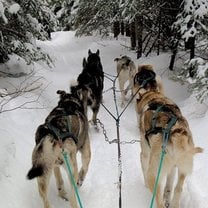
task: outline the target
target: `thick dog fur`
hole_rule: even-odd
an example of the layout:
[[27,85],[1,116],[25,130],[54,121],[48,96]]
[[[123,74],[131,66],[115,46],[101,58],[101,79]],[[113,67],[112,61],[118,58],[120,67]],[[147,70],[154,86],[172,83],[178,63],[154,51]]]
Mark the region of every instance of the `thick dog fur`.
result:
[[[140,117],[140,124],[139,122],[141,141],[141,152],[140,154],[141,164],[144,176],[145,184],[150,190],[152,193],[154,187],[159,165],[163,142],[163,134],[162,129],[166,128],[171,117],[176,116],[177,120],[170,130],[170,136],[166,148],[166,152],[157,189],[156,198],[157,208],[179,208],[179,203],[185,177],[192,172],[193,160],[193,156],[197,153],[202,152],[202,149],[194,146],[192,135],[187,121],[182,115],[180,110],[176,104],[168,98],[160,91],[162,85],[156,79],[156,75],[151,65],[140,66],[139,72],[135,75],[134,82],[134,92],[140,94],[136,100],[136,110]],[[173,184],[176,174],[176,169],[178,176],[176,185],[173,194],[171,192],[173,188]],[[156,112],[159,106],[162,106],[160,111]],[[166,181],[164,189],[162,185]],[[153,122],[155,127],[153,129]],[[155,117],[154,121],[151,120]]]
[[[136,73],[136,68],[134,63],[131,59],[131,58],[127,56],[123,56],[120,58],[116,58],[113,60],[117,62],[117,72],[119,84],[119,86],[121,93],[121,106],[123,107],[125,103],[126,97],[125,97],[130,89],[133,96],[133,79]],[[124,90],[125,85],[128,80],[128,86]]]
[[[44,204],[44,208],[51,208],[47,195],[48,193],[49,181],[53,171],[54,172],[59,196],[64,199],[69,200],[72,208],[78,208],[74,190],[72,186],[70,178],[69,177],[70,185],[70,195],[68,197],[64,189],[64,183],[61,175],[60,166],[62,166],[66,169],[63,159],[62,150],[66,151],[69,156],[69,160],[72,167],[74,178],[78,185],[82,184],[88,170],[88,166],[91,158],[90,143],[88,133],[88,121],[84,111],[86,107],[76,94],[69,94],[64,91],[56,91],[61,96],[57,106],[51,112],[46,119],[44,124],[40,125],[37,129],[35,137],[36,144],[32,154],[32,167],[27,174],[28,180],[37,177],[38,189]],[[82,159],[82,166],[78,174],[77,160],[76,156],[78,151],[80,151]],[[87,92],[82,97],[86,99]]]
[[87,61],[84,57],[83,62],[83,69],[81,73],[78,77],[77,79],[79,87],[80,86],[84,86],[87,88],[91,90],[90,96],[88,98],[88,106],[90,106],[93,112],[92,121],[92,122],[95,126],[97,123],[97,116],[102,100],[103,85],[104,79],[103,67],[102,66],[99,54],[99,50],[98,49],[96,53],[92,53],[89,49],[88,54],[88,56]]

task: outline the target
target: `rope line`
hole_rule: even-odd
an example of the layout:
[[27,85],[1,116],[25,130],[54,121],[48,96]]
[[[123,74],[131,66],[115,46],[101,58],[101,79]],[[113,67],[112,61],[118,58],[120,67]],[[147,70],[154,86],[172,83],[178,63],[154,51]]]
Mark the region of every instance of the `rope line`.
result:
[[[108,90],[108,91],[112,89],[113,90],[113,94],[114,102],[116,110],[116,116],[111,113],[109,109],[102,103],[101,104],[104,108],[116,122],[117,135],[117,139],[115,139],[111,141],[109,141],[106,135],[106,132],[104,132],[104,125],[103,127],[103,131],[106,141],[107,141],[111,144],[112,143],[117,143],[118,157],[118,164],[119,180],[118,184],[119,192],[119,208],[122,208],[122,170],[122,166],[121,151],[121,147],[120,145],[122,144],[120,140],[120,119],[123,114],[136,95],[139,90],[138,88],[138,90],[130,100],[121,113],[119,113],[117,101],[116,94],[116,81],[119,75],[115,76],[105,73],[104,74],[105,77],[113,82],[113,87],[109,89]],[[109,76],[113,77],[115,79],[110,78]]]
[[64,161],[68,171],[72,186],[73,186],[77,199],[77,200],[79,204],[80,208],[84,208],[83,207],[80,196],[78,190],[77,186],[74,179],[72,171],[69,160],[68,161],[68,156],[67,152],[62,151],[64,152],[62,153],[63,155]]
[[[151,201],[150,208],[153,208],[154,202],[156,196],[158,184],[161,172],[164,159],[164,157],[166,153],[166,149],[170,134],[170,131],[172,127],[176,122],[177,121],[177,117],[173,115],[172,114],[170,121],[169,121],[167,126],[164,130],[163,128],[163,138],[162,149],[160,159],[157,175],[156,180],[154,186],[153,193]],[[155,114],[159,114],[157,113],[161,110],[162,106],[159,106],[158,109],[157,109]],[[154,122],[156,122],[155,120]]]
[[158,184],[159,180],[162,167],[164,159],[164,157],[166,153],[165,149],[162,149],[162,151],[160,157],[160,161],[157,175],[156,180],[154,186],[153,193],[151,201],[150,208],[153,208],[155,198],[157,191]]

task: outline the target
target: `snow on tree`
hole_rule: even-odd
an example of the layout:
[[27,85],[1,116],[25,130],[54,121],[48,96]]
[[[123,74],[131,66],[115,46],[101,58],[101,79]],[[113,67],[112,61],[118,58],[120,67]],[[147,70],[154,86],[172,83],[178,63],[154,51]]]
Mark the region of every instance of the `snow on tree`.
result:
[[48,3],[56,18],[59,22],[59,27],[58,25],[59,30],[63,30],[65,31],[70,30],[74,30],[74,19],[76,15],[76,11],[78,7],[79,3],[79,0],[47,0]]
[[206,52],[208,47],[207,34],[208,36],[208,0],[184,0],[182,4],[182,12],[177,16],[177,20],[174,24],[174,28],[178,33],[181,40],[185,41],[185,45],[187,49],[194,50],[190,56],[190,60],[185,61],[183,69],[180,73],[179,77],[189,83],[189,87],[192,93],[194,93],[201,102],[205,101],[208,96],[207,85],[208,87],[208,69],[207,58],[208,52]]
[[50,32],[54,31],[56,27],[57,22],[54,17],[52,13],[49,9],[47,4],[45,1],[37,0],[24,0],[26,1],[18,0],[12,1],[4,0],[0,0],[0,64],[8,61],[10,55],[15,54],[23,58],[29,65],[32,61],[45,60],[49,63],[49,56],[43,52],[36,45],[36,39],[45,40],[50,37]]
[[202,30],[207,31],[207,21],[204,22],[205,18],[207,18],[208,16],[208,1],[206,0],[184,0],[183,3],[184,7],[182,12],[178,15],[177,20],[174,25],[180,33],[183,39],[186,41],[191,37],[195,37],[197,34],[201,33]]
[[76,34],[78,35],[89,34],[93,34],[93,32],[99,32],[99,34],[104,35],[108,35],[111,30],[113,23],[113,19],[118,8],[118,3],[117,1],[109,0],[108,1],[104,0],[90,0],[92,1],[79,0],[79,6],[76,14],[75,21],[75,26],[77,30]]

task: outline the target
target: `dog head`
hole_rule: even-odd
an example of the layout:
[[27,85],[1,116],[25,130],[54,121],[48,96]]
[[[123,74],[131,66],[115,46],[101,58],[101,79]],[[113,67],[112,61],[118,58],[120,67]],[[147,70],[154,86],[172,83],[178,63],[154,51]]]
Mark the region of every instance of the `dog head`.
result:
[[93,102],[93,94],[91,88],[84,84],[78,84],[74,85],[76,84],[72,85],[71,84],[70,88],[72,95],[73,95],[81,100],[83,104],[85,111],[86,114],[87,112],[87,106],[88,104]]
[[90,99],[90,98],[92,94],[92,90],[86,85],[83,85],[79,84],[77,85],[72,85],[70,86],[71,92],[72,94],[76,96],[81,100],[84,102],[89,99]]
[[141,98],[142,94],[143,94],[148,91],[157,91],[158,87],[158,84],[156,80],[156,75],[153,69],[152,65],[142,65],[138,67],[138,71],[135,76],[134,79],[134,93],[138,93],[140,96]]
[[82,112],[84,112],[84,107],[83,103],[79,98],[79,97],[74,94],[70,93],[66,93],[66,92],[62,90],[58,90],[57,93],[58,94],[60,94],[60,99],[58,103],[58,107],[63,108],[64,108],[65,112],[69,114],[73,114],[77,111]]
[[89,49],[88,53],[88,57],[86,63],[87,61],[87,64],[91,66],[95,66],[100,67],[101,63],[100,57],[99,54],[100,53],[98,49],[96,52],[97,53],[92,53],[90,49]]
[[117,62],[117,64],[119,64],[122,68],[127,67],[128,67],[131,61],[131,58],[127,56],[123,56],[120,58],[116,58],[113,60]]

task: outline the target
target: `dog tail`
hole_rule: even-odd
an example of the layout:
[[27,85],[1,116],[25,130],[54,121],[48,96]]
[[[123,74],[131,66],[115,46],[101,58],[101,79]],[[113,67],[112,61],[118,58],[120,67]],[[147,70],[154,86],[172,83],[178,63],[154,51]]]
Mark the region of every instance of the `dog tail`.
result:
[[30,180],[36,177],[42,176],[44,173],[44,169],[42,165],[37,165],[39,166],[33,166],[29,171],[27,175],[27,178]]
[[194,150],[195,155],[197,153],[202,153],[203,152],[203,148],[199,147],[195,147]]

